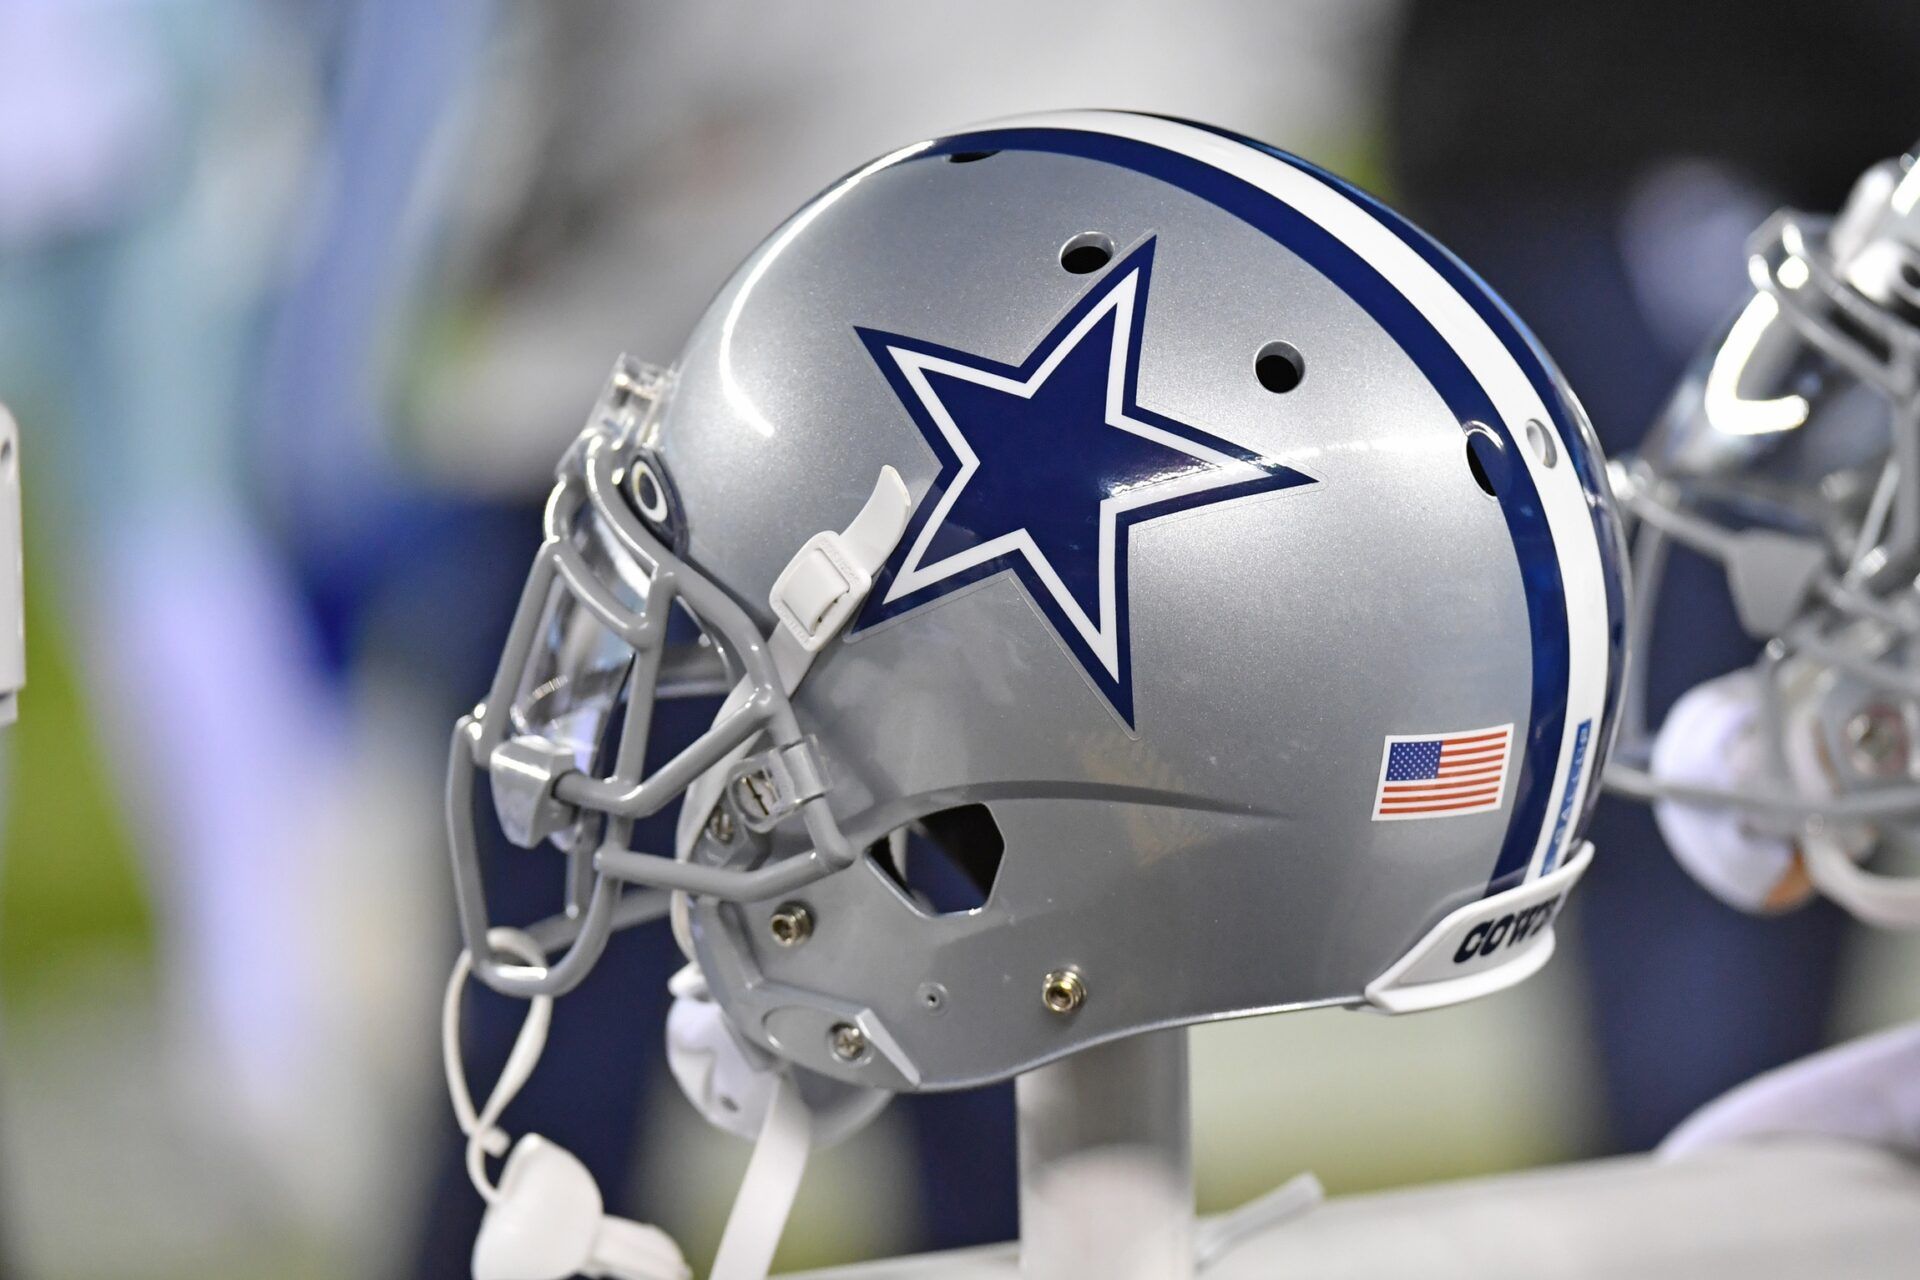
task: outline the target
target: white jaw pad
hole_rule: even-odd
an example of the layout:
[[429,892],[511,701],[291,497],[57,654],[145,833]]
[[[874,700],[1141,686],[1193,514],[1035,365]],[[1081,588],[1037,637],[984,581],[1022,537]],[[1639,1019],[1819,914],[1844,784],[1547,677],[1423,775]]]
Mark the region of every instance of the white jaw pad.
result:
[[[1707,681],[1687,691],[1668,713],[1655,738],[1650,765],[1655,779],[1730,792],[1751,792],[1781,785],[1770,778],[1762,713],[1764,693],[1760,674],[1748,667]],[[1717,898],[1739,910],[1759,914],[1799,905],[1808,895],[1793,888],[1797,858],[1792,840],[1758,829],[1742,809],[1662,799],[1652,805],[1656,822],[1671,854],[1693,878]]]
[[1554,951],[1553,923],[1571,889],[1592,862],[1592,844],[1583,840],[1568,861],[1549,874],[1455,910],[1437,924],[1402,957],[1368,985],[1363,995],[1369,1007],[1392,1014],[1413,1012],[1456,1003],[1497,992],[1524,980],[1543,967]]

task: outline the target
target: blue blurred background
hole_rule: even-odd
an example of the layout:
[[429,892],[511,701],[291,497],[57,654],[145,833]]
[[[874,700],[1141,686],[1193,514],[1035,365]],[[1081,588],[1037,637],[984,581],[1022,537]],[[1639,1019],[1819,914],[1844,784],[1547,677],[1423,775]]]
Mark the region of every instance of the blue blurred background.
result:
[[[479,1204],[458,1174],[435,1046],[434,1004],[455,944],[437,815],[445,727],[482,688],[533,543],[546,479],[620,349],[663,364],[726,272],[783,216],[832,177],[899,143],[1016,109],[1115,105],[1206,118],[1310,156],[1397,201],[1490,278],[1542,334],[1616,451],[1637,439],[1688,355],[1741,294],[1743,236],[1778,202],[1832,208],[1858,170],[1920,136],[1920,12],[1903,1],[1725,6],[1496,0],[751,5],[443,0],[0,0],[0,395],[24,426],[30,685],[8,735],[0,873],[0,1275],[48,1277],[460,1276]],[[1642,1148],[1727,1084],[1843,1035],[1920,1013],[1920,958],[1911,942],[1852,932],[1828,909],[1756,924],[1717,907],[1676,872],[1644,815],[1609,804],[1561,960],[1522,989],[1446,1014],[1390,1022],[1325,1012],[1203,1029],[1194,1036],[1201,1207],[1220,1210],[1310,1167],[1337,1193]],[[659,1069],[668,944],[642,934],[560,1009],[550,1060],[512,1118],[581,1150],[624,1211],[661,1222],[708,1255],[746,1150],[703,1126]],[[1010,1117],[1004,1092],[904,1105],[815,1169],[781,1259],[793,1266],[1000,1237],[1014,1230]],[[1677,565],[1655,698],[1749,657],[1713,575]],[[476,1052],[503,1051],[514,1009],[476,1000]]]

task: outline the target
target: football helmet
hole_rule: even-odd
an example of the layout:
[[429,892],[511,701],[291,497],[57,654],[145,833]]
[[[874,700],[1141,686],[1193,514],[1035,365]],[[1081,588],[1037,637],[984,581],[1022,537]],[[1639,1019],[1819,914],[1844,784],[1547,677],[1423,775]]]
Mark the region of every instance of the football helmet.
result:
[[1637,457],[1616,464],[1616,486],[1635,521],[1633,556],[1639,589],[1630,644],[1643,654],[1669,547],[1678,544],[1722,565],[1740,624],[1766,647],[1754,665],[1691,690],[1653,734],[1646,724],[1644,664],[1636,664],[1626,701],[1625,740],[1607,779],[1619,790],[1654,801],[1657,819],[1675,855],[1712,892],[1744,910],[1773,911],[1804,903],[1817,889],[1871,923],[1920,926],[1920,887],[1861,867],[1887,840],[1903,841],[1920,819],[1920,679],[1914,642],[1920,627],[1920,297],[1920,175],[1906,157],[1870,168],[1835,219],[1782,210],[1757,230],[1748,250],[1753,292],[1684,379]]
[[[1472,272],[1377,200],[1287,153],[1192,122],[1082,111],[1009,120],[901,148],[842,178],[778,228],[723,288],[670,370],[622,361],[559,472],[540,549],[492,689],[453,735],[447,806],[461,921],[474,975],[501,992],[546,999],[579,981],[614,928],[669,911],[692,963],[681,998],[708,1001],[705,1066],[677,1074],[716,1121],[744,1108],[711,1060],[737,1052],[777,1073],[824,1115],[864,1114],[869,1094],[979,1086],[1117,1036],[1220,1018],[1333,1004],[1401,1012],[1459,1001],[1518,982],[1551,955],[1554,915],[1592,856],[1581,838],[1622,677],[1624,554],[1603,464],[1579,405],[1526,330]],[[530,931],[555,957],[540,965],[492,946],[473,824],[480,777],[502,828],[520,846],[553,845],[567,911]],[[705,735],[650,773],[641,769],[655,699],[697,689],[728,692]],[[679,803],[675,848],[630,848],[634,820]]]

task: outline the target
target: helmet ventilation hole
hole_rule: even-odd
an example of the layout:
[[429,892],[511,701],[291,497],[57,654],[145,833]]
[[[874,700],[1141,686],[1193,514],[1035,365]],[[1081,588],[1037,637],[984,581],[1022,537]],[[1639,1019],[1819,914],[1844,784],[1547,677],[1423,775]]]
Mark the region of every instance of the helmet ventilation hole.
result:
[[996,148],[989,150],[974,150],[953,152],[947,156],[948,163],[963,164],[976,162],[1000,154]]
[[930,813],[871,846],[866,854],[871,862],[918,910],[927,915],[963,914],[983,907],[989,899],[1005,848],[1004,838],[986,805],[972,804]]
[[1060,265],[1069,272],[1075,274],[1090,274],[1099,270],[1112,259],[1114,248],[1111,238],[1099,232],[1085,232],[1071,238],[1062,246],[1059,256]]
[[1479,423],[1469,425],[1466,437],[1466,455],[1468,468],[1476,484],[1490,497],[1497,498],[1508,480],[1508,459],[1501,443],[1491,430]]
[[1296,388],[1304,378],[1304,360],[1298,349],[1283,341],[1272,341],[1261,347],[1256,354],[1254,369],[1257,379],[1267,391],[1277,394],[1283,394]]

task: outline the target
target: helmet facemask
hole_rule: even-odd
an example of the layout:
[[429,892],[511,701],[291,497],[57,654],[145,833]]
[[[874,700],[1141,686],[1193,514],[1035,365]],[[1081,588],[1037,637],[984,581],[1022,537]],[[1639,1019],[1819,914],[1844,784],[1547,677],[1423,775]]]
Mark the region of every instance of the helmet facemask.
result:
[[1920,624],[1920,261],[1910,209],[1920,181],[1901,165],[1871,170],[1838,220],[1778,213],[1755,233],[1748,262],[1756,292],[1688,377],[1638,458],[1616,467],[1616,492],[1637,522],[1632,566],[1640,591],[1630,622],[1629,650],[1645,654],[1668,550],[1675,543],[1722,565],[1742,627],[1767,645],[1752,669],[1704,685],[1683,699],[1655,738],[1646,723],[1646,669],[1640,662],[1629,673],[1621,748],[1607,781],[1617,790],[1654,801],[1671,846],[1715,891],[1747,909],[1777,909],[1804,897],[1804,877],[1866,919],[1920,924],[1920,891],[1862,872],[1855,863],[1882,840],[1920,823],[1920,680],[1913,651]]
[[[746,903],[789,893],[851,863],[857,856],[826,803],[823,771],[796,721],[789,695],[813,654],[784,627],[766,638],[740,603],[682,558],[684,535],[671,485],[651,445],[668,375],[622,358],[581,435],[563,459],[545,515],[545,533],[487,698],[454,729],[448,780],[447,813],[462,933],[477,977],[502,993],[522,996],[563,994],[584,978],[614,930],[663,916],[675,891]],[[529,930],[539,942],[568,948],[551,966],[530,966],[493,955],[473,817],[474,775],[486,772],[503,834],[525,849],[550,839],[566,856],[564,910]],[[711,727],[651,774],[643,769],[652,713],[657,699],[731,691]],[[663,810],[685,793],[705,831],[677,856],[632,850],[634,824]],[[770,864],[765,859],[775,828],[787,829],[804,849]],[[690,621],[695,639],[675,645]]]

